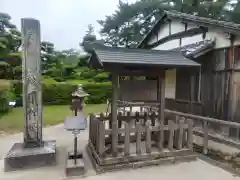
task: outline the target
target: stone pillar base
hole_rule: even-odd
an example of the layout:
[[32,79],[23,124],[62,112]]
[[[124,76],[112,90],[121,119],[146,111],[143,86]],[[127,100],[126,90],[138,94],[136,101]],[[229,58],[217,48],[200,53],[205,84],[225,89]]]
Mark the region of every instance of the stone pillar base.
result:
[[55,165],[56,163],[56,141],[44,141],[43,145],[39,147],[29,148],[24,148],[24,144],[22,143],[15,143],[10,150],[7,155],[4,159],[4,170],[5,172],[28,168],[32,168],[44,166],[49,165]]

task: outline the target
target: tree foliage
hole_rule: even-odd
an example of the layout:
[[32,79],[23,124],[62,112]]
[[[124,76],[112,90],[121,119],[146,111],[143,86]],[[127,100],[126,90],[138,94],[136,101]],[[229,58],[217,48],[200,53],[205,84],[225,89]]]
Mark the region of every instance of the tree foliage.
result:
[[144,35],[148,32],[156,22],[162,15],[165,10],[176,10],[181,12],[193,14],[205,17],[208,17],[221,20],[233,21],[240,24],[239,14],[240,16],[240,1],[220,0],[154,0],[139,0],[134,3],[130,4],[126,2],[120,1],[118,6],[115,12],[111,16],[106,16],[104,20],[99,20],[98,22],[102,27],[100,31],[106,45],[115,46],[125,46],[123,47],[135,46],[142,40]]
[[88,30],[86,32],[85,36],[83,38],[82,42],[80,42],[80,46],[82,46],[85,52],[86,52],[90,53],[91,49],[88,45],[95,42],[97,40],[96,36],[94,32],[94,28],[90,23],[88,26]]
[[5,57],[10,53],[12,52],[16,52],[18,51],[21,44],[21,34],[17,29],[15,25],[11,23],[11,16],[5,13],[0,13],[0,57],[4,58]]

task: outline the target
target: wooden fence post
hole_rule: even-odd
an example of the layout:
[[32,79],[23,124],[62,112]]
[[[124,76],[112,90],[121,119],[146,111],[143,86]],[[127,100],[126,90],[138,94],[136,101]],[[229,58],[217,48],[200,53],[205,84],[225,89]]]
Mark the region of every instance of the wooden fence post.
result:
[[100,116],[99,127],[99,133],[98,142],[99,140],[98,148],[98,152],[100,157],[104,154],[105,148],[105,125],[103,119],[104,121],[104,116],[101,112]]
[[154,126],[155,126],[156,115],[155,112],[152,112],[151,115],[151,125]]
[[140,122],[136,122],[136,152],[138,155],[141,154],[141,128],[140,130],[141,126]]
[[181,119],[179,122],[179,128],[178,133],[179,131],[178,136],[178,142],[177,147],[179,150],[182,149],[183,139],[183,132],[184,120]]
[[188,135],[187,140],[188,148],[193,151],[193,121],[190,119],[188,119],[188,130],[187,137]]
[[160,151],[162,151],[164,147],[164,122],[162,121],[161,120],[159,126],[158,141],[158,147]]
[[179,135],[179,125],[180,117],[176,115],[175,118],[175,120],[173,121],[177,126],[177,128],[174,132],[174,139],[173,146],[178,147]]
[[208,153],[208,125],[207,121],[204,121],[203,132],[204,130],[204,134],[203,149],[203,153],[206,154]]
[[174,149],[173,148],[173,144],[174,134],[174,125],[175,125],[173,121],[171,120],[168,121],[169,133],[168,148],[170,150]]
[[93,141],[92,136],[92,132],[93,128],[92,130],[93,126],[92,128],[92,123],[94,116],[95,115],[91,114],[89,116],[89,140],[92,144],[92,139]]
[[145,125],[148,119],[148,115],[147,112],[144,112],[144,116],[143,123],[141,124]]
[[121,128],[122,126],[122,114],[123,116],[122,112],[118,112],[118,128]]
[[[125,121],[125,132],[124,147],[124,152],[125,156],[129,156],[130,146],[130,131],[129,122]],[[130,116],[130,112],[128,115]]]
[[137,113],[136,111],[135,116],[135,124],[140,121],[139,118],[140,120],[139,116],[140,116],[138,111]]
[[132,114],[132,106],[133,105],[129,104],[130,108],[130,114]]
[[96,129],[94,133],[95,135],[95,139],[94,137],[96,151],[98,151],[99,143],[99,118],[95,118],[94,120],[95,128]]
[[140,114],[143,114],[143,108],[144,107],[140,106]]
[[126,113],[126,106],[124,104],[123,110],[123,114],[125,117]]
[[146,129],[146,151],[147,153],[151,153],[151,122],[149,119],[146,123],[145,127]]
[[239,141],[239,128],[236,128],[236,140]]

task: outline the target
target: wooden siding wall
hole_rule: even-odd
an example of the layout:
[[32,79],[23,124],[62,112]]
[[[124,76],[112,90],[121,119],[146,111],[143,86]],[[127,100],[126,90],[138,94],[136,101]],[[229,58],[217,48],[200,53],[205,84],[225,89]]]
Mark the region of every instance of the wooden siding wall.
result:
[[212,52],[208,53],[200,58],[199,61],[202,65],[201,89],[201,100],[204,105],[204,115],[215,118],[223,119],[227,119],[228,107],[228,101],[229,93],[228,95],[229,77],[229,73],[224,71],[225,67],[226,69],[228,65],[228,49],[220,49]]
[[122,80],[124,81],[120,81],[120,95],[119,99],[121,100],[128,101],[142,101],[153,100],[157,100],[157,81],[155,80]]
[[[157,102],[157,81],[155,80],[124,80],[120,81],[120,90],[119,99],[123,101],[132,101],[153,102]],[[165,98],[165,108],[171,110],[183,112],[189,112],[190,108],[190,103],[188,98],[188,100],[182,99],[177,99],[167,98],[166,93]],[[202,115],[203,110],[202,109],[202,104],[195,101],[193,103],[193,114]],[[186,92],[182,94],[188,94],[188,92]]]
[[[239,122],[240,122],[240,71],[234,71],[233,72],[233,120]],[[239,70],[240,68],[240,46],[234,48],[234,68],[238,69]]]
[[[228,99],[229,95],[228,90],[230,73],[223,70],[228,67],[228,49],[220,49],[208,53],[200,57],[197,61],[202,65],[201,69],[200,96],[200,100],[198,96],[199,80],[199,71],[194,74],[195,85],[194,90],[195,94],[194,99],[195,102],[199,100],[203,107],[202,114],[214,118],[227,119],[228,107]],[[186,69],[187,68],[177,69],[176,88],[176,99],[181,99],[187,101],[189,100],[190,90],[190,79],[191,71]],[[237,77],[240,77],[240,73],[239,75],[235,75],[235,79],[239,79],[239,83],[235,84],[234,92],[236,93],[239,92],[239,94],[234,96],[240,100],[240,79]],[[239,111],[240,109],[240,101],[236,101],[235,104],[238,105],[239,103]],[[240,117],[240,114],[236,117]],[[233,112],[237,112],[236,110]],[[240,61],[240,55],[239,58]]]
[[199,81],[199,70],[201,69],[196,69],[196,71],[191,71],[191,68],[179,68],[181,69],[177,69],[176,78],[176,99],[190,100],[190,82],[191,76],[194,76],[194,97],[193,101],[198,101],[198,97]]

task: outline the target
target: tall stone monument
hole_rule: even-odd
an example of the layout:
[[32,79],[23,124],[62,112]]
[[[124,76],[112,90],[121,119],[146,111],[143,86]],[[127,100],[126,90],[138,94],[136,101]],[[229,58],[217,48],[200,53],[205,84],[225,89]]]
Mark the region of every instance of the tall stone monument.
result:
[[56,160],[56,141],[42,141],[42,101],[41,78],[41,60],[40,55],[41,49],[40,24],[38,20],[25,18],[21,20],[22,31],[23,53],[22,66],[23,72],[22,76],[23,88],[23,95],[24,117],[24,143],[15,143],[8,153],[5,159],[5,171],[13,170],[19,168],[27,167],[31,167],[34,165],[39,166],[49,164],[55,164]]

